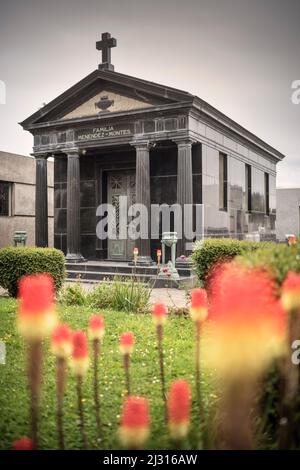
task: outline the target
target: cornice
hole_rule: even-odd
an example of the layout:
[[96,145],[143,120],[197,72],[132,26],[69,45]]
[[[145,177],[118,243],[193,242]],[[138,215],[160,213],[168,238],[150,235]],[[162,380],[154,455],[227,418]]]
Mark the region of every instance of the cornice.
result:
[[277,161],[280,161],[286,157],[283,154],[271,146],[251,132],[246,129],[233,120],[216,109],[204,101],[197,97],[195,97],[193,109],[191,111],[191,115],[193,115],[201,121],[206,118],[210,120],[210,122],[219,124],[218,130],[226,130],[228,135],[236,137],[241,137],[244,142],[255,144],[255,146],[261,149],[266,152],[271,156]]
[[64,128],[69,129],[73,127],[84,127],[87,125],[93,125],[97,126],[101,123],[107,122],[111,123],[116,120],[131,119],[132,121],[142,119],[147,119],[151,118],[153,113],[155,118],[166,117],[175,111],[179,111],[182,113],[188,113],[192,106],[192,101],[176,103],[149,107],[145,108],[119,112],[114,112],[83,117],[70,119],[59,119],[54,121],[43,123],[38,123],[30,125],[27,130],[34,132],[40,130],[55,130]]

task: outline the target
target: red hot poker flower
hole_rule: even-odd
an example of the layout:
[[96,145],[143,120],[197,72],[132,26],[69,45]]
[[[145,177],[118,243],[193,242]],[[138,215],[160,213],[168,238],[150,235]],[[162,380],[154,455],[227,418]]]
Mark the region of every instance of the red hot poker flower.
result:
[[162,325],[166,322],[167,318],[168,310],[167,306],[163,303],[155,303],[152,310],[153,316],[153,320],[155,325]]
[[137,260],[138,254],[139,254],[139,250],[136,246],[133,250],[133,255],[135,260]]
[[80,330],[79,330],[73,333],[73,346],[72,357],[75,358],[83,358],[88,356],[88,352],[87,341],[86,336],[84,332]]
[[300,274],[293,272],[289,272],[282,286],[281,302],[284,308],[289,312],[300,309]]
[[288,237],[288,245],[292,246],[293,245],[297,244],[297,237],[294,235],[292,235]]
[[205,320],[207,316],[208,312],[208,308],[207,293],[205,289],[197,288],[192,290],[191,295],[191,299],[190,314],[193,321],[197,322],[201,322]]
[[27,437],[23,437],[13,442],[13,449],[16,450],[33,450],[34,448],[32,439],[31,439]]
[[24,315],[26,314],[31,315],[40,315],[53,308],[54,300],[54,289],[53,280],[50,275],[45,273],[46,274],[37,274],[25,276],[20,279],[19,287],[20,307],[20,313]]
[[125,355],[126,354],[130,354],[133,352],[134,342],[134,334],[131,332],[125,332],[127,333],[123,333],[120,337],[120,340],[119,347],[121,354]]
[[82,376],[86,373],[89,365],[88,352],[87,338],[84,332],[79,330],[75,332],[74,331],[72,339],[73,345],[71,365],[75,375]]
[[48,274],[35,274],[31,275],[25,276],[20,279],[18,297],[19,299],[17,324],[19,332],[26,338],[30,340],[40,340],[46,337],[50,334],[57,323],[57,318],[55,313],[54,292],[54,287],[53,278]]
[[72,338],[72,332],[67,324],[60,324],[53,330],[51,340],[52,338],[51,345],[53,354],[61,358],[67,358],[71,356],[72,351],[73,347]]
[[89,323],[89,327],[88,331],[90,339],[95,340],[93,339],[102,340],[104,335],[105,330],[104,325],[104,320],[102,316],[101,315],[97,315],[95,314],[90,318]]
[[190,421],[191,399],[191,390],[189,385],[187,381],[183,380],[177,380],[172,383],[169,395],[167,404],[168,414],[168,422],[171,435],[174,439],[179,440],[185,438],[187,434]]
[[203,350],[204,362],[227,378],[232,374],[256,374],[262,371],[274,356],[281,353],[284,343],[286,331],[286,316],[276,296],[276,287],[274,282],[267,273],[259,270],[250,270],[231,262],[218,272],[216,282],[218,289],[214,289],[209,311],[207,329],[209,333],[206,337],[206,344]]
[[126,398],[124,402],[120,430],[120,439],[123,446],[130,449],[137,449],[142,447],[145,443],[149,435],[150,421],[149,412],[149,408],[147,399],[142,397],[131,396]]

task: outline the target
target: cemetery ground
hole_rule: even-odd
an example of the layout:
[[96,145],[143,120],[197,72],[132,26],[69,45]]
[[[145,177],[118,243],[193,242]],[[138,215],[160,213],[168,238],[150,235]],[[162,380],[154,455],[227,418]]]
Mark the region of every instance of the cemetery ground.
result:
[[[92,368],[90,368],[83,385],[83,401],[89,445],[90,449],[116,449],[120,447],[117,434],[123,398],[125,393],[124,376],[121,357],[118,347],[120,333],[131,331],[135,334],[135,346],[131,362],[132,393],[147,397],[150,403],[151,423],[151,434],[147,448],[152,449],[168,449],[173,447],[164,419],[163,401],[161,397],[160,376],[155,331],[151,315],[105,310],[100,312],[105,318],[106,331],[101,351],[100,368],[100,409],[102,424],[102,439],[97,441],[93,396]],[[2,296],[0,300],[1,321],[0,326],[0,340],[6,344],[6,365],[0,364],[0,449],[10,449],[14,440],[30,432],[29,402],[27,389],[25,344],[16,330],[16,300]],[[192,420],[189,438],[184,445],[186,449],[197,448],[199,439],[199,415],[195,401],[194,380],[194,326],[190,319],[183,315],[169,315],[165,330],[164,343],[167,389],[173,379],[183,378],[191,383],[193,394]],[[48,342],[44,342],[44,365],[40,436],[40,449],[52,449],[58,447],[56,427],[55,359],[50,350]],[[75,380],[69,369],[64,405],[64,420],[66,449],[79,449],[81,440],[78,426],[78,421]],[[86,331],[89,317],[96,311],[86,306],[66,306],[58,303],[58,308],[60,320],[69,324],[72,329],[81,329]],[[212,406],[216,399],[207,377],[202,376],[202,392],[205,406]]]

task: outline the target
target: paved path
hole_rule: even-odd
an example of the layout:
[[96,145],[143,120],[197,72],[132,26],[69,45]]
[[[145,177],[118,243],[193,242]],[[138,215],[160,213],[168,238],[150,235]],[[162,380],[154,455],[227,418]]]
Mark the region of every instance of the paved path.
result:
[[2,296],[6,296],[7,295],[7,291],[2,288],[1,286],[0,288],[0,298]]
[[158,302],[162,302],[169,306],[174,307],[180,308],[185,307],[187,303],[185,291],[180,289],[170,289],[160,288],[158,289],[153,289],[151,293],[150,302],[153,303]]

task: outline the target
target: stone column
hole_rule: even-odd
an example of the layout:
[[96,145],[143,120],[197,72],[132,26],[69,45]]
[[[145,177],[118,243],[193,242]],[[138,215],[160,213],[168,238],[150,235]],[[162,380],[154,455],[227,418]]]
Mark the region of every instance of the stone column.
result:
[[[136,245],[139,249],[139,255],[137,261],[137,265],[145,265],[145,266],[153,264],[150,254],[150,239],[151,235],[150,228],[151,207],[150,202],[150,145],[148,141],[142,141],[144,142],[133,143],[136,149],[136,204],[140,204],[144,206],[148,213],[147,228],[147,237],[140,238],[136,241]],[[144,212],[145,216],[146,212]]]
[[84,260],[80,252],[80,157],[78,151],[72,151],[67,154],[67,227],[67,252],[66,259],[70,262],[79,262]]
[[44,155],[35,155],[36,165],[36,176],[35,199],[35,243],[37,247],[48,247],[48,194],[47,171],[47,161],[48,155],[42,154]]
[[[193,191],[192,164],[192,141],[188,139],[176,141],[178,149],[177,178],[177,203],[182,207],[182,235],[181,239],[178,239],[177,246],[177,256],[179,257],[182,255],[188,256],[191,251],[186,249],[186,242],[191,242],[191,240],[186,240],[184,234],[185,222],[191,223],[190,217],[192,217]],[[184,205],[190,205],[190,212]]]

